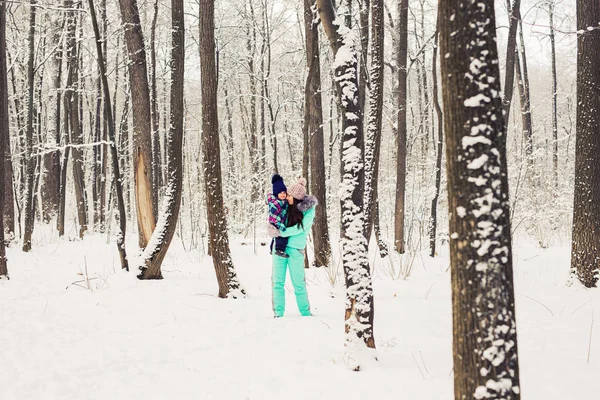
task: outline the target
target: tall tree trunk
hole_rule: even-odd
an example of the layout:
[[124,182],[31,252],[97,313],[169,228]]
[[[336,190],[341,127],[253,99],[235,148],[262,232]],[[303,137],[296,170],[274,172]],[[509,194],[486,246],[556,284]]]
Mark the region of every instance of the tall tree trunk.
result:
[[139,12],[136,0],[119,0],[123,23],[125,27],[125,39],[128,51],[129,67],[129,74],[133,111],[133,132],[135,195],[140,247],[145,248],[155,228],[156,224],[153,205],[157,194],[153,189],[152,168],[152,122],[145,47],[140,21]]
[[345,338],[346,355],[349,366],[355,370],[360,370],[360,362],[357,358],[356,349],[363,347],[375,349],[375,342],[373,332],[374,308],[371,274],[367,251],[367,243],[363,231],[364,223],[363,204],[364,174],[362,149],[364,140],[363,135],[362,112],[359,108],[357,90],[359,86],[358,77],[358,58],[357,43],[354,32],[346,25],[338,24],[334,7],[331,0],[316,0],[323,28],[330,42],[335,58],[335,77],[342,110],[342,181],[340,187],[340,200],[342,211],[342,227],[341,231],[342,261],[346,283]]
[[[368,56],[369,34],[370,0],[362,0],[358,3],[360,8],[359,15],[360,43],[359,81],[358,99],[360,109],[365,111],[365,102],[367,89],[368,73]],[[365,116],[363,113],[363,121],[365,120]]]
[[[68,11],[67,54],[69,75],[66,98],[68,105],[70,121],[70,135],[69,145],[71,146],[73,175],[74,185],[79,227],[79,237],[82,238],[87,228],[87,201],[84,180],[83,161],[83,135],[81,127],[80,98],[79,56],[77,42],[77,14],[74,10],[80,8],[80,1],[65,0],[65,7]],[[65,164],[62,168],[67,168]]]
[[520,43],[521,51],[517,47],[515,58],[515,67],[517,75],[517,81],[520,99],[523,134],[525,139],[525,149],[527,161],[527,173],[529,178],[532,178],[534,165],[533,152],[533,134],[531,110],[531,104],[529,94],[529,87],[526,56],[522,31],[522,26],[520,25],[519,29]]
[[[0,1],[0,146],[3,148],[0,152],[0,163],[3,170],[0,174],[0,181],[2,181],[0,191],[0,196],[3,196],[2,211],[0,235],[2,234],[0,248],[0,257],[4,256],[4,241],[5,233],[8,240],[14,237],[15,228],[14,217],[14,202],[13,179],[12,160],[10,144],[9,116],[8,111],[8,81],[6,59],[6,1]],[[2,274],[2,262],[6,268],[5,259],[0,258],[0,275],[8,275],[5,268]]]
[[[129,270],[125,246],[125,240],[127,216],[125,210],[122,187],[122,182],[119,167],[119,159],[116,144],[115,126],[111,106],[105,107],[108,129],[108,133],[110,140],[110,145],[113,173],[117,204],[119,212],[119,228],[117,234],[117,247],[119,252],[122,269]],[[102,46],[102,40],[100,34],[94,6],[93,0],[88,0],[90,11],[96,42],[96,47],[100,72],[100,76],[102,85],[105,105],[111,104],[106,68]]]
[[257,200],[259,196],[259,182],[260,156],[259,141],[257,129],[257,122],[256,101],[258,96],[256,78],[255,59],[257,38],[256,27],[256,20],[254,10],[253,2],[249,0],[248,4],[250,12],[247,29],[247,40],[246,45],[248,53],[247,57],[250,86],[250,117],[249,121],[250,137],[250,163],[252,168],[251,175],[252,188],[251,197],[253,202]]
[[[509,9],[509,28],[506,58],[505,68],[506,66],[505,82],[503,100],[503,111],[506,123],[503,129],[508,130],[511,103],[514,91],[515,60],[516,56],[516,41],[518,24],[521,17],[520,14],[520,0],[513,0],[513,5]],[[501,142],[505,146],[506,139],[505,135]]]
[[464,2],[460,0],[444,0],[439,3],[441,71],[443,94],[446,146],[451,241],[450,247],[453,314],[453,347],[455,399],[495,399],[518,400],[520,396],[516,322],[514,303],[511,232],[506,157],[501,138],[505,133],[500,94],[500,75],[497,52],[494,1]]
[[167,155],[168,180],[162,209],[155,229],[142,256],[143,263],[140,267],[141,272],[138,276],[139,279],[162,279],[161,265],[168,250],[176,229],[181,204],[183,180],[182,150],[184,127],[184,74],[185,52],[185,36],[183,0],[171,0],[172,30],[171,71],[171,113],[169,137],[167,139],[168,146]]
[[325,169],[324,151],[324,138],[322,104],[318,25],[314,23],[317,16],[313,13],[314,0],[304,0],[304,17],[307,65],[308,70],[305,90],[304,121],[304,128],[310,137],[310,168],[311,172],[310,191],[317,199],[321,206],[316,208],[315,221],[312,228],[314,243],[314,263],[316,267],[328,266],[330,262],[331,251],[327,221]]
[[[6,44],[6,0],[0,0],[0,156],[4,158],[10,155],[10,147],[5,147],[7,143],[10,143],[8,139],[9,131],[8,99],[7,90]],[[5,239],[4,213],[0,213],[0,279],[9,277],[8,272],[4,238]],[[6,168],[6,164],[5,160],[0,159],[0,206],[4,211],[5,191],[5,186],[7,182],[5,178],[4,168]],[[11,176],[11,182],[8,182],[12,187],[12,173]]]
[[217,101],[217,70],[215,64],[214,11],[214,0],[200,0],[200,56],[201,78],[202,112],[202,144],[206,200],[210,246],[212,253],[213,264],[215,269],[219,288],[219,298],[231,297],[235,298],[245,293],[239,282],[231,257],[229,245],[226,216],[223,201],[218,120]]
[[159,6],[159,1],[155,0],[154,5],[154,11],[151,28],[150,53],[150,66],[151,70],[150,83],[151,94],[150,99],[151,103],[152,131],[152,158],[153,173],[152,177],[153,191],[155,195],[153,198],[153,210],[155,218],[158,218],[158,204],[159,200],[158,196],[159,190],[162,185],[161,151],[159,125],[159,114],[157,106],[157,94],[156,71],[157,67],[156,62],[156,30]]
[[384,67],[384,12],[382,0],[372,0],[372,42],[371,47],[372,55],[370,77],[370,101],[365,150],[365,225],[364,232],[367,243],[371,239],[374,205],[378,195],[378,181],[383,109]]
[[402,255],[405,251],[405,240],[404,236],[405,216],[406,169],[407,143],[407,84],[408,28],[408,0],[398,0],[398,45],[397,56],[398,78],[398,108],[397,129],[398,143],[397,156],[397,172],[395,211],[395,229],[394,246],[396,251]]
[[556,56],[555,36],[554,27],[554,0],[549,1],[549,15],[550,33],[551,55],[552,85],[552,131],[553,149],[552,153],[553,169],[553,181],[555,192],[558,188],[558,127],[557,94],[557,79]]
[[22,249],[26,252],[30,251],[32,245],[31,241],[33,230],[35,209],[33,205],[34,197],[34,184],[35,162],[33,153],[34,107],[34,90],[35,84],[34,80],[35,44],[36,18],[36,0],[31,0],[30,5],[30,14],[29,35],[28,44],[29,48],[28,69],[28,97],[27,126],[25,142],[24,161],[25,166],[24,171],[25,177],[25,182],[23,198],[24,232]]
[[[437,131],[438,133],[436,147],[435,185],[435,194],[432,200],[430,221],[429,225],[430,245],[430,256],[435,258],[436,252],[437,226],[437,208],[441,186],[441,178],[443,142],[443,113],[439,101],[438,87],[437,66],[437,61],[439,33],[436,35],[433,53],[432,70],[433,102],[437,118]],[[438,31],[440,22],[438,20]]]
[[597,91],[600,86],[600,31],[597,26],[600,19],[600,3],[593,0],[577,0],[577,29],[579,33],[577,39],[577,124],[575,170],[575,181],[571,267],[580,282],[587,287],[595,287],[600,277],[600,135],[598,131],[600,124],[600,98]]

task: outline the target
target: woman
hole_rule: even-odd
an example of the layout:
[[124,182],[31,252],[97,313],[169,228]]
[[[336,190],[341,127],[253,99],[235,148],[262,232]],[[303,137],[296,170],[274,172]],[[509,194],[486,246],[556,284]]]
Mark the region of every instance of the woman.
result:
[[302,177],[297,183],[288,187],[288,210],[287,229],[279,232],[280,236],[289,238],[286,249],[287,259],[273,254],[272,273],[272,297],[273,309],[275,318],[283,317],[285,309],[285,292],[284,288],[287,270],[289,270],[298,308],[302,316],[311,316],[310,306],[306,289],[304,265],[304,258],[307,236],[311,229],[315,218],[315,208],[318,200],[313,196],[306,195],[306,180]]

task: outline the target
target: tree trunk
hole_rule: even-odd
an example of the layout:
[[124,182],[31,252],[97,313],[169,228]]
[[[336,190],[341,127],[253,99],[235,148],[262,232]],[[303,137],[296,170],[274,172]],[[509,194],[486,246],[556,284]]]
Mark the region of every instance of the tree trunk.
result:
[[133,123],[134,173],[137,217],[139,233],[139,246],[145,248],[156,226],[156,220],[154,216],[154,197],[158,194],[153,190],[152,167],[152,122],[145,47],[140,21],[139,12],[136,0],[119,0],[123,23],[125,27],[125,38],[128,52],[129,66],[129,74],[133,111]]
[[[358,3],[360,8],[359,15],[360,45],[359,81],[358,99],[360,108],[364,114],[365,107],[365,102],[367,90],[368,76],[368,71],[367,67],[368,63],[369,28],[370,2],[371,0],[362,0]],[[363,121],[365,120],[365,116],[363,113]]]
[[577,124],[575,170],[575,180],[571,268],[580,282],[587,287],[595,287],[600,277],[600,135],[598,131],[600,124],[600,98],[597,91],[600,86],[600,31],[597,26],[600,19],[600,3],[593,0],[577,0],[577,29],[579,33],[577,39]]
[[398,78],[398,108],[397,129],[398,143],[397,154],[397,172],[395,211],[395,232],[394,245],[396,252],[403,254],[405,251],[405,240],[404,236],[405,216],[406,169],[406,162],[407,150],[406,146],[407,134],[407,76],[408,72],[407,67],[408,45],[408,0],[399,0],[398,5],[398,47],[397,56]]
[[464,2],[460,0],[443,0],[439,4],[441,70],[443,95],[447,161],[450,245],[453,316],[453,347],[455,399],[520,399],[519,375],[513,281],[511,232],[506,157],[501,138],[505,135],[496,40],[494,1]]
[[[534,165],[533,152],[533,137],[531,113],[531,106],[528,87],[527,62],[525,55],[524,40],[521,41],[522,52],[517,47],[515,58],[515,67],[517,75],[517,81],[520,99],[523,134],[525,141],[525,150],[527,162],[527,174],[529,178],[532,178]],[[523,39],[522,32],[519,33],[522,40]],[[522,31],[522,25],[519,30]]]
[[437,208],[441,186],[441,178],[443,142],[443,113],[439,102],[437,68],[437,61],[439,34],[439,21],[438,24],[438,33],[435,39],[435,43],[433,51],[432,72],[433,98],[433,102],[437,117],[438,124],[437,128],[438,132],[436,147],[435,186],[435,194],[432,200],[430,222],[429,226],[430,242],[430,256],[435,258],[436,252],[437,226]]
[[384,12],[382,0],[372,0],[372,42],[371,47],[372,55],[370,77],[370,102],[365,151],[365,225],[364,232],[366,240],[370,242],[372,232],[374,204],[378,196],[378,181],[383,109],[384,69]]
[[555,43],[554,20],[554,0],[549,2],[549,14],[550,34],[551,56],[552,84],[552,131],[553,149],[552,153],[553,169],[553,182],[555,191],[558,191],[558,133],[557,88],[556,48]]
[[205,188],[210,246],[219,288],[219,298],[231,297],[235,298],[245,293],[239,282],[231,257],[228,236],[226,216],[223,202],[219,136],[217,102],[217,70],[215,64],[214,10],[214,0],[200,0],[200,50],[202,113],[202,145]]
[[[115,125],[111,107],[105,107],[108,129],[108,133],[110,140],[110,146],[113,172],[113,176],[119,213],[119,229],[117,233],[117,247],[119,252],[122,269],[129,270],[125,246],[126,225],[127,219],[123,196],[118,154],[116,144]],[[102,85],[105,105],[111,104],[106,68],[103,52],[101,39],[95,10],[93,0],[88,0],[90,11],[96,42],[96,47],[100,72],[100,76]]]
[[[503,107],[503,111],[506,122],[504,128],[507,132],[510,118],[510,110],[514,89],[515,62],[516,54],[516,40],[518,24],[521,17],[520,14],[520,0],[513,0],[513,5],[509,9],[509,29],[507,46],[506,61],[505,65],[506,71],[504,84]],[[501,142],[504,147],[507,140],[505,134]]]
[[24,232],[22,248],[24,252],[30,251],[32,245],[31,241],[33,230],[35,209],[33,205],[34,197],[34,184],[35,162],[33,153],[34,107],[34,92],[35,84],[34,77],[36,15],[36,0],[31,0],[30,5],[30,14],[29,35],[28,44],[29,48],[28,69],[28,98],[27,125],[24,154],[24,177],[25,181],[23,197]]
[[316,0],[323,28],[330,42],[335,58],[335,79],[340,99],[342,122],[342,181],[340,187],[340,200],[342,211],[342,226],[341,233],[342,261],[346,283],[345,340],[346,355],[349,366],[356,371],[360,369],[360,361],[354,351],[359,347],[376,348],[373,332],[374,308],[371,275],[367,251],[367,242],[363,233],[364,222],[363,207],[363,196],[364,174],[362,149],[364,140],[362,130],[362,112],[358,105],[358,51],[354,33],[347,25],[335,24],[336,12],[331,0]]
[[152,158],[153,173],[152,177],[153,191],[153,212],[156,220],[158,217],[159,190],[162,185],[161,151],[159,125],[159,114],[157,106],[157,94],[156,71],[157,67],[156,62],[156,30],[159,6],[158,8],[159,1],[155,0],[154,5],[154,11],[151,28],[150,53],[150,65],[151,69],[150,84],[151,94],[150,99],[151,103],[152,131]]
[[171,0],[172,30],[171,73],[171,109],[170,130],[168,140],[168,160],[167,164],[168,172],[168,180],[163,204],[157,225],[142,256],[143,263],[140,267],[141,272],[138,276],[139,279],[162,279],[161,265],[168,250],[176,229],[181,203],[183,180],[182,150],[184,127],[184,74],[185,52],[185,36],[183,0]]
[[[10,147],[5,147],[7,143],[10,143],[8,139],[9,133],[8,99],[7,90],[6,43],[6,0],[0,0],[0,155],[4,158],[10,156]],[[4,238],[5,238],[4,213],[0,213],[0,279],[9,277],[8,272]],[[5,185],[10,184],[12,188],[12,173],[11,176],[11,181],[7,182],[4,168],[6,168],[6,161],[0,159],[0,206],[4,211],[5,191]]]
[[87,201],[84,181],[85,179],[83,168],[83,134],[81,130],[80,95],[79,58],[77,42],[77,14],[74,9],[79,9],[80,5],[80,1],[74,2],[70,0],[65,0],[65,7],[68,11],[67,53],[69,76],[67,84],[67,89],[66,98],[68,105],[70,121],[70,135],[69,145],[71,146],[73,175],[73,179],[75,188],[75,194],[79,226],[79,237],[82,238],[87,228]]
[[305,90],[304,125],[310,139],[310,191],[317,199],[320,205],[316,210],[315,221],[312,229],[314,244],[314,263],[315,267],[329,266],[331,253],[327,220],[324,148],[324,136],[322,106],[321,83],[318,25],[314,23],[316,19],[312,9],[314,0],[304,0],[304,14],[307,60],[307,66],[308,70]]

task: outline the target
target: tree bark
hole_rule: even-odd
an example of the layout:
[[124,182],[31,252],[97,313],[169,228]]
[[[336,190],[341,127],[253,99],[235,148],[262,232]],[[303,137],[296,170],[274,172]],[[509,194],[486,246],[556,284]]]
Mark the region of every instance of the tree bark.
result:
[[185,52],[185,40],[184,11],[183,0],[171,0],[172,32],[171,71],[171,82],[170,131],[167,140],[168,146],[167,155],[168,180],[163,204],[157,225],[142,256],[143,264],[140,268],[141,272],[138,276],[139,279],[162,279],[161,266],[176,230],[181,203],[183,180],[182,150],[184,127],[184,74]]
[[25,158],[24,161],[24,180],[23,205],[24,227],[23,244],[22,248],[24,252],[30,251],[32,245],[31,241],[33,230],[35,209],[33,205],[34,199],[34,184],[35,162],[33,153],[34,107],[34,101],[35,75],[34,77],[36,17],[36,0],[31,0],[30,5],[30,19],[28,45],[29,49],[28,66],[28,99],[27,124],[24,153]]
[[380,151],[383,110],[384,70],[384,12],[382,0],[372,0],[372,19],[371,23],[372,31],[370,85],[370,101],[365,150],[365,225],[364,232],[366,240],[370,242],[372,232],[374,204],[377,199]]
[[150,65],[151,69],[150,84],[151,94],[150,99],[151,103],[152,131],[152,161],[153,171],[152,180],[154,197],[153,198],[153,211],[155,219],[158,218],[159,189],[162,185],[162,171],[160,138],[159,125],[159,114],[157,106],[158,101],[157,96],[156,69],[157,69],[156,60],[156,30],[159,6],[159,1],[155,0],[154,5],[154,11],[151,28],[150,53]]
[[[6,0],[0,0],[0,155],[4,158],[10,155],[10,147],[5,147],[7,143],[10,143],[8,139],[9,133],[8,99],[7,90],[6,43]],[[0,279],[9,277],[8,273],[7,262],[5,247],[5,236],[4,213],[0,213]],[[11,176],[11,181],[7,182],[6,176],[4,170],[7,164],[5,160],[0,160],[0,206],[4,211],[5,191],[5,185],[10,184],[12,188],[12,173]]]
[[320,64],[318,25],[314,23],[315,17],[312,8],[314,4],[314,0],[304,0],[304,17],[307,65],[308,70],[305,90],[304,125],[310,139],[310,191],[317,199],[320,205],[316,210],[315,222],[312,229],[314,244],[314,263],[316,267],[328,266],[330,262],[331,252],[327,219],[324,144]]
[[600,19],[600,3],[593,0],[577,0],[577,28],[578,32],[577,43],[577,125],[575,167],[575,179],[571,267],[580,282],[587,287],[595,287],[600,277],[600,135],[598,131],[600,124],[600,98],[597,91],[600,86],[600,31],[597,26]]
[[[506,61],[505,65],[506,69],[504,85],[503,106],[503,112],[506,122],[504,128],[506,131],[508,128],[510,110],[514,89],[515,62],[516,54],[516,40],[518,24],[521,17],[520,14],[520,0],[513,0],[513,5],[509,9],[509,29],[507,46]],[[503,139],[505,145],[506,138]]]
[[437,132],[435,178],[435,192],[431,207],[431,214],[429,226],[430,244],[430,256],[435,258],[436,252],[437,226],[437,208],[441,186],[441,180],[443,141],[443,113],[439,102],[437,68],[437,61],[439,34],[439,21],[438,23],[438,34],[436,35],[433,53],[432,68],[433,102],[437,118]]
[[[129,270],[125,246],[126,223],[127,219],[124,202],[121,177],[119,167],[119,159],[116,144],[115,125],[111,107],[105,107],[110,143],[114,183],[115,187],[117,204],[119,212],[119,229],[117,233],[117,247],[119,252],[122,269]],[[90,11],[96,42],[96,47],[100,72],[100,76],[102,85],[105,105],[111,104],[106,68],[103,52],[101,39],[95,10],[93,0],[88,0]]]
[[455,399],[520,399],[519,375],[512,264],[511,234],[506,157],[501,138],[505,135],[500,86],[494,4],[494,0],[483,0],[473,3],[460,0],[444,0],[439,3],[441,71],[443,94],[447,163],[451,270],[453,315],[453,346]]
[[550,34],[551,56],[552,84],[552,136],[553,144],[552,148],[553,176],[554,190],[558,191],[558,131],[557,88],[556,48],[555,43],[554,20],[554,0],[549,2],[549,14]]
[[407,131],[407,76],[408,72],[407,67],[408,45],[408,0],[398,0],[398,48],[397,52],[398,82],[398,92],[397,145],[397,172],[395,211],[394,245],[396,252],[403,254],[405,251],[405,240],[404,236],[405,218],[406,167],[407,147],[406,149]]
[[218,83],[215,62],[214,13],[214,0],[201,0],[199,24],[200,30],[200,56],[202,108],[202,144],[205,188],[209,234],[213,263],[216,273],[219,289],[218,295],[222,298],[231,297],[235,298],[245,293],[239,282],[231,257],[228,237],[227,224],[223,201],[219,135],[217,101],[217,89]]
[[342,261],[346,283],[345,340],[346,355],[349,366],[356,371],[360,369],[360,360],[356,359],[355,349],[359,347],[376,348],[373,333],[374,307],[371,275],[367,251],[367,242],[363,234],[364,220],[363,208],[364,164],[362,151],[364,139],[363,137],[362,112],[359,108],[357,91],[359,86],[357,44],[353,31],[346,25],[341,25],[331,0],[316,0],[323,28],[330,42],[335,58],[335,79],[340,99],[342,122],[342,182],[340,186],[340,200],[342,211],[342,226],[341,233]]
[[139,12],[136,0],[119,0],[123,23],[125,27],[125,39],[128,51],[129,67],[129,74],[133,111],[133,132],[135,196],[139,235],[139,246],[145,248],[155,228],[156,224],[153,205],[157,194],[153,189],[152,168],[152,122],[145,47],[140,21]]

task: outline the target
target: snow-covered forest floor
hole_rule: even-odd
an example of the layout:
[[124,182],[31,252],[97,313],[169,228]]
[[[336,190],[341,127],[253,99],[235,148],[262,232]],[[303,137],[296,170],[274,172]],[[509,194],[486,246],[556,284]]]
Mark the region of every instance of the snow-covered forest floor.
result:
[[[389,259],[377,260],[374,276],[376,317],[375,326],[378,361],[365,364],[361,373],[351,372],[342,359],[344,280],[340,275],[333,289],[330,283],[331,270],[310,268],[307,272],[307,281],[314,317],[299,317],[289,283],[286,316],[278,321],[272,318],[270,291],[270,258],[265,247],[258,247],[254,256],[252,242],[232,239],[232,250],[236,268],[248,295],[245,299],[223,300],[216,297],[217,285],[211,259],[196,251],[185,251],[180,240],[175,240],[163,265],[163,281],[137,281],[136,272],[120,272],[115,245],[99,235],[86,237],[84,241],[60,240],[39,228],[31,254],[22,253],[15,245],[8,251],[11,281],[0,281],[0,399],[249,399],[253,400],[284,399],[453,399],[451,294],[448,249],[443,247],[438,258],[416,255],[411,276],[406,279],[393,279]],[[577,283],[568,286],[569,245],[542,249],[518,237],[515,241],[515,282],[522,394],[529,400],[592,398],[600,392],[597,381],[600,370],[600,298],[598,290],[586,290]],[[134,248],[136,236],[129,236],[129,250]]]

